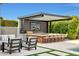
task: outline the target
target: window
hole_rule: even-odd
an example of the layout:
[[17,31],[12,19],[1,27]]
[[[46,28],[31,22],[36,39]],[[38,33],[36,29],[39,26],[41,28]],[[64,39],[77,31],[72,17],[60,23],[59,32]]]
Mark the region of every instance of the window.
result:
[[31,30],[36,31],[40,31],[40,23],[38,22],[31,22]]

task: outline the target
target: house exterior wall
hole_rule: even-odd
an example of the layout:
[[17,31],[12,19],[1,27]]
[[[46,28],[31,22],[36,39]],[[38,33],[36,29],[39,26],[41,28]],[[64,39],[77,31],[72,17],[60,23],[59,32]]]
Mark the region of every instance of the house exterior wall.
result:
[[[47,29],[48,31],[47,26],[47,22],[41,21],[34,21],[28,20],[24,19],[26,20],[20,20],[20,24],[21,22],[20,27],[21,25],[20,29],[20,33],[21,33],[31,30],[31,22],[38,22],[40,25],[40,31],[38,32],[42,32],[47,33]],[[34,32],[35,32],[35,31],[34,30]]]
[[46,33],[48,29],[47,28],[47,22],[40,22],[41,24],[40,23],[41,27],[41,31]]

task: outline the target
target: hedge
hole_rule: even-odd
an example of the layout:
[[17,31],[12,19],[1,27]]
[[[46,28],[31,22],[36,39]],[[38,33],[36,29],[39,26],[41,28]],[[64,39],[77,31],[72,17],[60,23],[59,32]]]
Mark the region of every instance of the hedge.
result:
[[68,31],[68,25],[67,21],[62,22],[64,21],[57,21],[59,22],[55,22],[53,23],[52,21],[52,32],[55,33],[67,33]]
[[17,27],[18,25],[18,21],[10,20],[6,20],[0,19],[0,24],[1,22],[0,26],[12,27]]

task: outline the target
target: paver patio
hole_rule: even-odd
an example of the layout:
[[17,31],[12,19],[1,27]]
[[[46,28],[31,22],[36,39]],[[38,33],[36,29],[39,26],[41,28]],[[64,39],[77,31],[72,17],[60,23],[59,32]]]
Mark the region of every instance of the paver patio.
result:
[[38,56],[54,56],[56,55],[52,55],[47,53],[42,53],[44,54],[38,54]]
[[75,56],[79,55],[79,52],[71,51],[70,48],[79,47],[79,44],[75,44],[67,41],[62,41],[64,42],[57,42],[53,43],[55,42],[51,43],[47,43],[45,44],[38,43],[38,45],[37,50],[33,50],[33,49],[30,51],[27,50],[23,48],[20,53],[16,52],[15,52],[11,54],[8,54],[10,53],[0,51],[0,56]]
[[22,49],[20,53],[18,52],[17,51],[11,54],[10,54],[6,51],[4,52],[0,51],[0,56],[24,56],[32,54],[41,52],[48,51],[48,49],[44,49],[44,48],[37,47],[37,50],[33,49],[31,51],[25,50],[27,49]]
[[56,51],[52,51],[54,52],[49,52],[52,53],[63,56],[70,55],[67,53]]
[[[53,49],[60,50],[61,51],[73,53],[79,55],[79,52],[73,51],[70,49],[74,48],[79,47],[79,43],[78,45],[79,40],[73,40],[78,43],[74,43],[72,39],[72,41],[70,40],[67,41],[59,42],[48,43],[46,44],[40,44],[39,42],[39,46],[47,47]],[[72,44],[72,42],[73,42],[73,43]]]

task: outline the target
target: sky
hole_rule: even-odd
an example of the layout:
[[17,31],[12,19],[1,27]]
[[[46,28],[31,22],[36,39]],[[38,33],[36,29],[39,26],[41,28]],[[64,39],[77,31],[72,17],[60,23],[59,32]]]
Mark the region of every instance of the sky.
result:
[[19,17],[21,16],[25,16],[26,14],[26,16],[32,14],[39,13],[44,12],[42,13],[47,13],[60,15],[69,16],[76,15],[74,16],[79,16],[79,3],[7,3],[5,4],[0,4],[0,16],[4,17],[6,19],[11,20],[15,20]]

